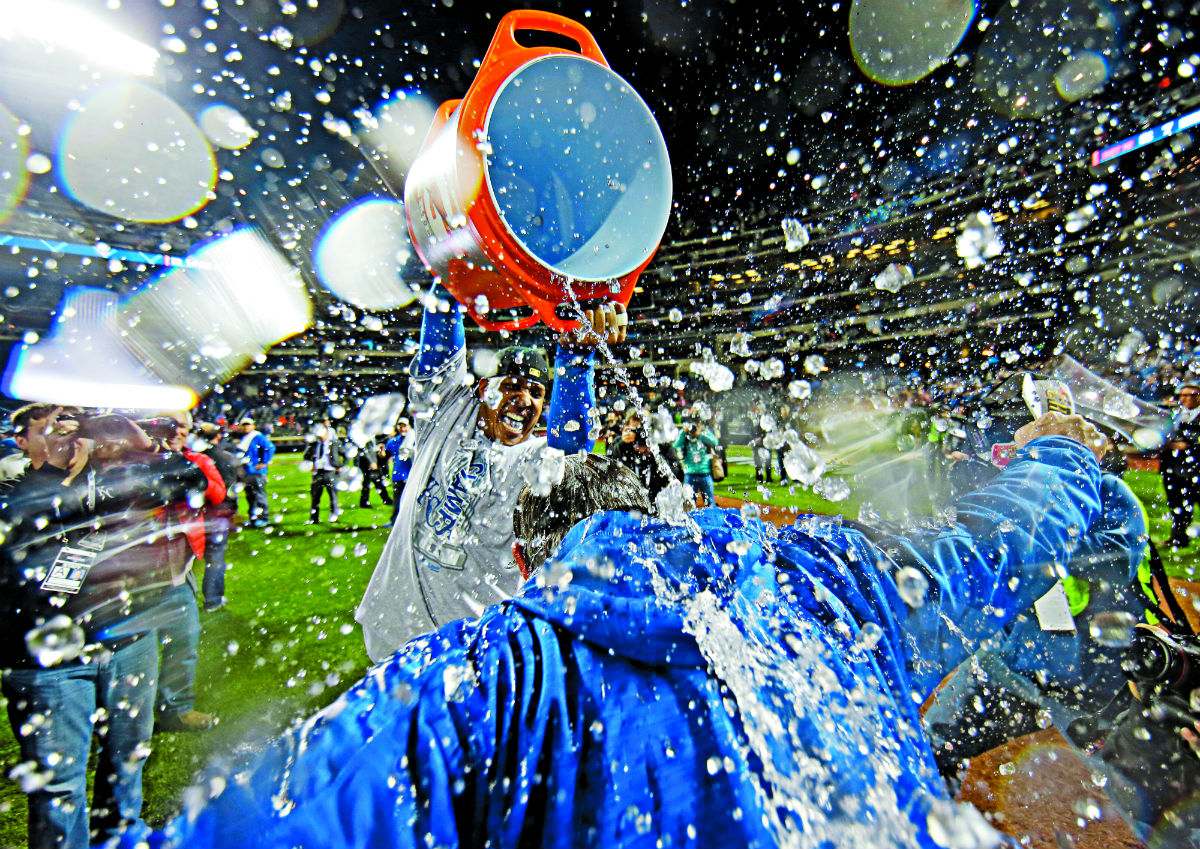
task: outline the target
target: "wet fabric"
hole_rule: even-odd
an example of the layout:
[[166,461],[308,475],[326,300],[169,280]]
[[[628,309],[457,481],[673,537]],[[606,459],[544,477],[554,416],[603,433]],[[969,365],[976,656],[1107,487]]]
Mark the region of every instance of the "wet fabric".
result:
[[[1052,436],[1032,443],[991,485],[959,502],[957,524],[874,545],[862,532],[827,517],[807,517],[782,532],[734,511],[711,509],[692,514],[695,523],[677,527],[623,513],[601,513],[574,526],[553,558],[515,599],[411,642],[319,714],[268,749],[251,767],[205,786],[224,788],[216,798],[187,810],[150,844],[228,847],[509,846],[773,846],[788,842],[816,846],[934,846],[957,828],[985,836],[991,831],[976,812],[950,803],[917,717],[917,708],[943,675],[975,648],[972,638],[991,633],[1045,592],[1100,514],[1100,471],[1093,454],[1070,440]],[[929,586],[922,598],[897,589],[908,569],[919,571]]]
[[447,313],[426,313],[422,325],[422,350],[412,363],[408,407],[414,414],[413,457],[391,532],[355,617],[363,627],[368,656],[379,662],[410,639],[457,618],[480,615],[487,605],[509,598],[518,591],[523,580],[510,554],[513,541],[512,512],[520,489],[542,459],[547,445],[567,453],[591,448],[587,417],[594,400],[592,356],[557,347],[555,361],[556,378],[549,398],[547,437],[531,437],[511,447],[486,439],[476,427],[481,403],[466,364],[466,348],[444,349],[462,339],[462,316],[456,307]]

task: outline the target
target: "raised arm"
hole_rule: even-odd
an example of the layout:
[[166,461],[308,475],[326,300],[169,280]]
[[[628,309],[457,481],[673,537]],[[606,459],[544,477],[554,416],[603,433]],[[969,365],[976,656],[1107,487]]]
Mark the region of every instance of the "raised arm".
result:
[[[442,369],[460,349],[465,348],[465,335],[461,307],[440,284],[434,283],[425,299],[418,352],[411,367],[411,375],[416,378],[426,378]],[[448,304],[448,310],[441,309]]]
[[595,405],[595,395],[593,369],[595,354],[594,350],[573,348],[559,345],[555,357],[555,374],[548,413],[547,441],[550,446],[568,453],[591,450],[595,441],[589,436],[589,414]]
[[575,332],[562,334],[559,339],[555,360],[555,374],[548,414],[548,442],[550,446],[571,453],[591,450],[595,440],[589,436],[589,417],[595,405],[595,395],[593,371],[596,347],[603,341],[610,345],[622,342],[626,339],[628,319],[626,309],[623,304],[606,303],[585,311],[588,323]]
[[[1066,573],[1066,564],[1098,527],[1105,510],[1097,455],[1081,440],[1064,436],[1061,430],[1030,442],[991,484],[964,497],[957,505],[957,521],[946,528],[890,536],[853,530],[832,531],[844,540],[825,557],[812,557],[812,537],[800,528],[783,531],[783,559],[804,567],[834,597],[844,604],[861,624],[874,623],[884,631],[878,650],[891,656],[895,674],[908,679],[901,689],[910,689],[917,702],[976,647],[1049,590]],[[1123,536],[1110,545],[1139,544]]]

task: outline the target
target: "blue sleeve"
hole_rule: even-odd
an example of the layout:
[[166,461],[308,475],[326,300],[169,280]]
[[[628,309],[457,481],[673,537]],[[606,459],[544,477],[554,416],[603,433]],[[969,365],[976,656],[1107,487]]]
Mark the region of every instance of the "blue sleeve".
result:
[[274,444],[269,438],[262,436],[260,445],[262,450],[262,457],[261,462],[268,464],[272,461],[276,450]]
[[558,346],[555,357],[555,373],[548,414],[548,444],[569,454],[593,449],[594,441],[589,434],[589,414],[594,405],[595,397],[593,371],[594,351],[584,353]]
[[[465,347],[465,335],[460,305],[437,283],[429,290],[436,300],[432,299],[423,312],[418,354],[413,362],[412,371],[413,376],[420,377],[431,375],[445,365],[458,350]],[[428,308],[443,301],[449,301],[449,308],[445,313],[437,308]]]
[[893,610],[903,621],[917,685],[927,694],[948,671],[972,653],[980,640],[991,635],[1033,604],[1067,573],[1067,565],[1102,514],[1100,467],[1092,451],[1075,440],[1057,436],[1033,440],[991,484],[964,497],[957,506],[957,528],[930,538],[909,540],[910,552],[925,566],[930,586],[926,604],[910,609],[900,600]]
[[[782,558],[803,568],[820,585],[814,594],[834,599],[860,624],[875,623],[884,631],[879,648],[891,657],[896,686],[909,690],[918,705],[948,672],[975,650],[980,640],[992,635],[1046,592],[1065,572],[1065,566],[1101,515],[1101,473],[1095,455],[1082,444],[1063,437],[1044,437],[1029,444],[989,485],[964,497],[957,505],[957,522],[948,528],[885,538],[876,546],[858,531],[845,531],[840,541],[819,547],[801,526],[782,532]],[[902,595],[897,583],[914,585]]]

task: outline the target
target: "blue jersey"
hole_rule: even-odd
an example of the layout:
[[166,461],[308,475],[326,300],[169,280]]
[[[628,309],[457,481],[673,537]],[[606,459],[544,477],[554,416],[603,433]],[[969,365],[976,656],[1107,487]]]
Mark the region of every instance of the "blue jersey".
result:
[[404,457],[400,456],[401,449],[407,436],[397,434],[389,438],[385,444],[385,451],[392,465],[391,478],[394,482],[403,482],[407,480],[412,464],[412,456],[410,451]]
[[[962,499],[954,526],[874,541],[828,517],[808,517],[782,532],[734,511],[701,510],[692,526],[674,526],[624,513],[601,513],[574,526],[547,567],[548,578],[530,580],[520,596],[411,642],[329,706],[223,783],[221,795],[175,820],[150,843],[201,847],[538,846],[655,847],[766,847],[784,844],[803,831],[805,845],[935,846],[946,816],[971,817],[971,829],[989,830],[980,816],[951,803],[920,725],[917,708],[948,670],[1051,586],[1103,513],[1100,469],[1092,453],[1071,439],[1038,439],[987,487]],[[1109,535],[1114,550],[1137,548],[1138,540]]]

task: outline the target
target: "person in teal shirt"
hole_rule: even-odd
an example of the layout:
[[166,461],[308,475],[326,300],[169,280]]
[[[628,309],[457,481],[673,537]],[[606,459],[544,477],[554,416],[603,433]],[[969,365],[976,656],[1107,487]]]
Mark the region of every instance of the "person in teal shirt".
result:
[[711,471],[712,450],[720,444],[717,437],[709,430],[704,427],[699,417],[692,413],[685,416],[684,426],[674,443],[675,452],[680,458],[684,473],[685,483],[703,498],[702,507],[715,506],[714,484]]

